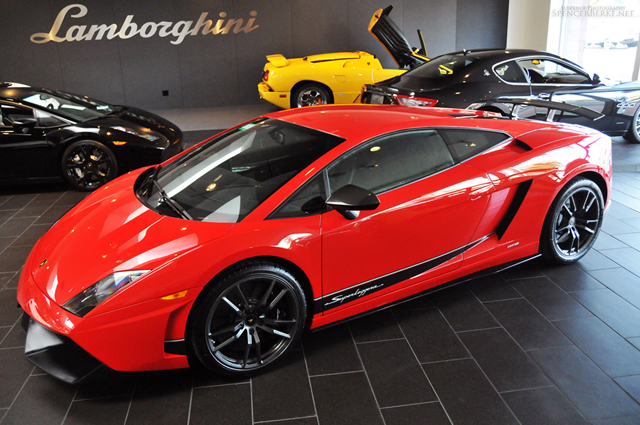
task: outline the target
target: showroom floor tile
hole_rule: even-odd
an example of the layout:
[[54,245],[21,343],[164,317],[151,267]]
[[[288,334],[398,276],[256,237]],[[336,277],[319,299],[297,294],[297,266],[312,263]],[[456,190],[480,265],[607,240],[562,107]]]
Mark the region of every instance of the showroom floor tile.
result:
[[[304,335],[301,342],[277,369],[252,379],[232,380],[207,374],[198,369],[148,373],[120,373],[103,371],[83,385],[71,386],[58,382],[27,361],[23,354],[25,338],[15,298],[19,272],[32,245],[56,220],[86,195],[59,185],[24,187],[0,194],[0,424],[107,424],[111,425],[156,424],[320,425],[325,424],[435,424],[541,425],[552,424],[628,425],[640,423],[640,173],[615,171],[613,201],[594,251],[578,264],[558,268],[534,260],[492,276],[465,283],[356,320]],[[193,120],[194,131],[184,134],[191,144],[211,134],[223,124],[202,125]],[[640,153],[640,146],[614,146],[614,165],[619,154]]]

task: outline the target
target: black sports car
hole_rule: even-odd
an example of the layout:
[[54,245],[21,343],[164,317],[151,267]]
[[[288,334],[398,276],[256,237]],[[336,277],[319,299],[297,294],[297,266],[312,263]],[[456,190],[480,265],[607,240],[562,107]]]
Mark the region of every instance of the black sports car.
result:
[[143,166],[158,163],[183,150],[182,132],[176,125],[158,116],[137,108],[111,105],[91,98],[62,91],[31,87],[14,83],[0,83],[0,183],[33,182],[64,178],[77,190],[92,190],[121,174]]
[[596,74],[590,75],[579,65],[550,53],[532,50],[483,50],[479,51],[463,51],[442,55],[397,77],[373,84],[365,84],[361,98],[362,103],[375,103],[464,108],[472,108],[504,113],[510,113],[508,107],[499,103],[488,104],[500,97],[533,97],[590,108],[605,116],[594,121],[568,112],[556,115],[553,120],[586,125],[612,136],[623,136],[629,141],[640,143],[640,82],[631,82],[620,84],[605,84]]

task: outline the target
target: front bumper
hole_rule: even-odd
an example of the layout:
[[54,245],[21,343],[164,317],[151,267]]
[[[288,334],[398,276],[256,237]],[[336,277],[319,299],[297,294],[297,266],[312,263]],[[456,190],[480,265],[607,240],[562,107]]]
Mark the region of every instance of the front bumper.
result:
[[[27,358],[52,375],[68,382],[82,377],[89,367],[80,370],[70,369],[63,358],[71,351],[81,351],[80,358],[92,357],[97,363],[118,371],[142,371],[184,368],[189,366],[184,347],[184,331],[188,314],[201,288],[191,288],[186,297],[170,301],[155,299],[84,318],[73,315],[56,304],[37,285],[30,274],[32,259],[30,254],[21,274],[17,299],[32,322],[27,328],[29,333],[35,332],[31,338],[34,342],[26,348]],[[89,360],[82,363],[95,364]]]
[[89,354],[69,338],[51,331],[34,320],[24,312],[21,324],[27,335],[25,347],[25,357],[34,364],[51,375],[65,382],[72,384],[78,383],[101,367],[102,363]]
[[261,99],[265,100],[281,108],[286,109],[290,108],[290,92],[277,92],[272,90],[267,83],[261,82],[258,86],[259,95]]

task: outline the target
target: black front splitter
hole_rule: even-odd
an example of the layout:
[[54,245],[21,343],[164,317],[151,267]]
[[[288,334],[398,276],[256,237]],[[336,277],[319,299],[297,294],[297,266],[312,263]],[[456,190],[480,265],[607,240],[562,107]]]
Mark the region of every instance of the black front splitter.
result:
[[78,383],[102,367],[106,367],[69,338],[51,331],[24,313],[21,322],[22,327],[27,333],[25,348],[25,357],[34,364],[49,374],[67,383],[74,384]]

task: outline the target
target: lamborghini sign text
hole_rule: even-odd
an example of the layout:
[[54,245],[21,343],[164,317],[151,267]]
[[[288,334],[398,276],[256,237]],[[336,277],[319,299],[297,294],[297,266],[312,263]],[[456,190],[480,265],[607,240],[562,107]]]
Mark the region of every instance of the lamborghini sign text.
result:
[[[128,39],[137,36],[148,38],[155,36],[173,38],[170,42],[175,45],[181,44],[187,36],[206,35],[211,34],[215,35],[241,32],[248,33],[259,27],[255,23],[257,12],[251,10],[249,19],[245,23],[243,19],[227,19],[227,15],[224,11],[219,13],[219,18],[215,22],[208,18],[208,12],[203,12],[195,23],[191,20],[172,22],[165,21],[157,22],[148,22],[141,24],[134,22],[134,15],[127,15],[120,27],[116,23],[108,24],[80,25],[71,25],[65,32],[61,29],[67,16],[76,19],[84,17],[88,12],[88,8],[81,4],[72,4],[63,8],[58,14],[49,32],[45,33],[34,33],[29,39],[34,43],[42,44],[50,41],[59,42],[88,41],[105,39],[110,40],[115,38]],[[73,11],[77,13],[69,13]]]

